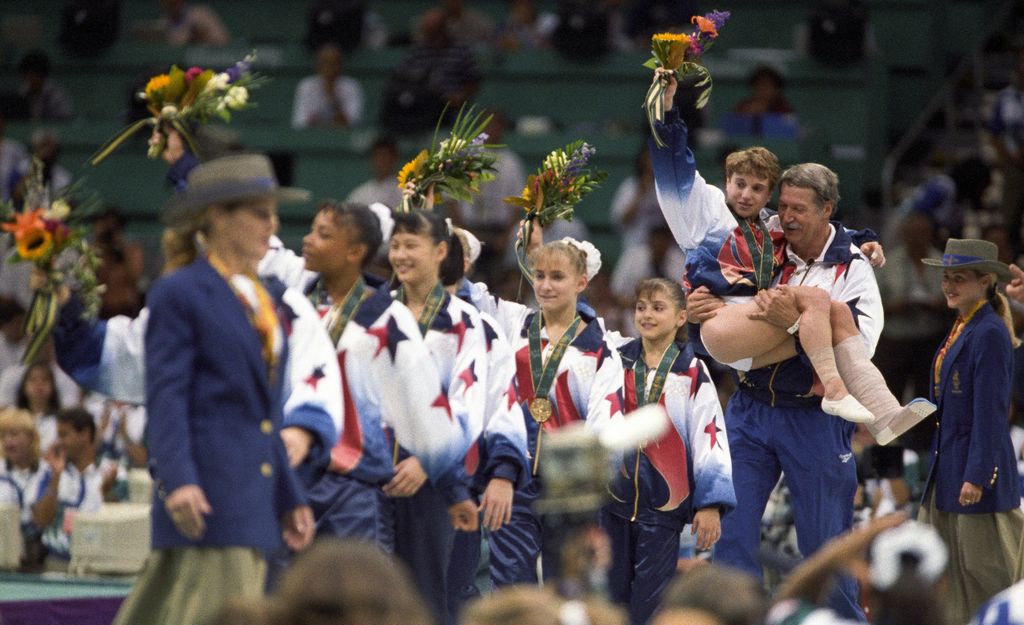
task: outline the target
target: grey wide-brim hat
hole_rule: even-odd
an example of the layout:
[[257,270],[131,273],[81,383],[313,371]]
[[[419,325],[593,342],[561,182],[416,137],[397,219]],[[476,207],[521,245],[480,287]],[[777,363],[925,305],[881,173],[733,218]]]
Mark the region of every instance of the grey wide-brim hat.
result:
[[998,250],[996,244],[988,241],[973,239],[951,239],[947,241],[945,250],[941,259],[926,258],[921,261],[927,265],[944,268],[969,269],[983,273],[995,273],[1000,280],[1010,280],[1012,276],[1007,265],[997,260]]
[[279,186],[269,157],[257,154],[240,154],[215,159],[196,166],[188,175],[186,189],[175,194],[166,204],[163,219],[166,224],[176,226],[185,224],[197,217],[206,207],[216,204],[266,196],[275,197],[279,202],[292,203],[308,201],[311,195],[307,190]]

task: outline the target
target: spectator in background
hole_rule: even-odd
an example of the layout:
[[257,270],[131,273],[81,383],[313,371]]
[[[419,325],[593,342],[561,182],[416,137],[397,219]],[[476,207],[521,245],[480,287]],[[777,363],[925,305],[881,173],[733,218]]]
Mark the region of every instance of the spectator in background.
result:
[[0,201],[10,199],[10,190],[7,183],[12,177],[15,170],[28,157],[24,146],[20,142],[5,137],[6,121],[1,110],[0,113]]
[[46,570],[67,570],[75,516],[80,512],[96,512],[105,500],[112,500],[119,473],[116,463],[97,463],[95,448],[96,425],[91,414],[80,408],[72,408],[60,412],[57,416],[58,442],[47,449],[44,456],[49,469],[31,503],[32,523],[43,530],[42,541],[48,552],[46,563]]
[[142,248],[137,244],[126,241],[124,236],[125,218],[117,208],[109,208],[96,218],[93,225],[95,249],[101,263],[97,272],[98,280],[105,286],[99,318],[106,319],[119,315],[136,316],[142,307],[142,297],[139,287],[144,271],[144,257]]
[[23,327],[25,310],[14,298],[0,295],[0,373],[19,364],[25,349],[26,341]]
[[[914,397],[926,397],[930,386],[929,375],[932,352],[947,331],[949,315],[940,286],[920,259],[939,255],[933,244],[935,236],[933,223],[927,215],[915,212],[907,216],[899,226],[899,240],[888,249],[886,265],[875,270],[885,316],[885,323],[875,354],[875,361],[890,389],[897,398],[904,398],[908,384]],[[934,429],[932,421],[926,420],[903,435],[902,441],[905,445],[920,452],[928,449]]]
[[[522,209],[506,203],[504,198],[521,194],[526,178],[526,172],[521,158],[512,150],[506,146],[492,150],[495,157],[495,179],[481,186],[480,192],[470,203],[460,202],[458,206],[457,220],[475,234],[482,243],[480,268],[486,272],[486,283],[497,269],[497,262],[510,239],[514,239],[515,228],[522,215]],[[487,142],[503,146],[508,120],[501,110],[493,110],[491,120],[484,131],[488,135]]]
[[[39,366],[48,368],[52,375],[55,385],[57,400],[57,408],[64,408],[78,405],[81,398],[81,393],[79,388],[69,376],[55,364],[53,352],[52,342],[47,342],[40,351],[35,362],[29,366],[19,364],[8,368],[0,374],[0,406],[11,406],[28,407],[20,398],[27,371],[31,366]],[[44,408],[39,408],[44,413],[49,411]]]
[[760,65],[748,76],[749,95],[738,103],[734,110],[734,115],[723,120],[723,126],[729,134],[740,135],[768,136],[783,138],[796,138],[798,129],[795,111],[783,94],[784,80],[780,73],[768,65]]
[[524,50],[544,49],[550,47],[550,36],[557,24],[557,18],[551,13],[538,14],[534,0],[510,0],[507,15],[498,28],[497,41],[497,47],[501,50],[508,52]]
[[401,203],[402,195],[397,183],[398,161],[398,147],[396,142],[392,137],[382,136],[375,140],[370,149],[370,163],[373,174],[372,178],[362,183],[349,193],[346,201],[368,205],[379,202],[393,209]]
[[751,93],[736,105],[735,112],[739,114],[758,116],[769,113],[778,114],[791,114],[795,111],[783,95],[784,80],[781,74],[772,67],[765,65],[760,65],[754,69],[748,78],[748,83]]
[[28,500],[31,493],[37,493],[45,473],[45,467],[40,461],[39,435],[31,414],[22,410],[10,408],[0,410],[0,456],[3,460],[0,464],[0,503],[11,503],[19,506],[21,513],[21,525],[25,546],[23,563],[28,566],[40,563],[39,552],[39,533],[31,524],[32,514]]
[[148,456],[143,439],[146,421],[145,407],[111,399],[104,399],[98,420],[97,439],[97,457],[120,463],[129,468],[145,468]]
[[18,72],[21,78],[20,96],[26,101],[30,120],[34,122],[51,121],[64,121],[73,117],[73,108],[71,100],[67,93],[49,78],[51,67],[50,59],[44,51],[36,50],[26,54],[18,64]]
[[1021,244],[1022,211],[1024,211],[1024,48],[1017,52],[1013,82],[999,93],[988,122],[991,143],[998,156],[998,163],[1003,175],[1003,183],[1001,209],[1003,219],[1009,230],[1010,238],[1014,248]]
[[217,46],[224,46],[230,43],[230,35],[217,13],[211,7],[202,4],[190,5],[184,0],[160,0],[163,16],[159,23],[160,30],[164,35],[168,44],[176,46],[196,45]]
[[634,174],[622,181],[616,191],[612,203],[612,218],[619,230],[624,248],[645,245],[651,230],[657,225],[664,223],[654,186],[654,176],[649,152],[645,143],[638,152],[634,162]]
[[42,449],[48,449],[57,440],[56,416],[61,407],[60,394],[56,387],[55,377],[52,370],[44,363],[35,363],[25,369],[18,390],[15,406],[19,409],[26,410],[32,415],[40,436],[40,444]]
[[631,45],[630,50],[649,48],[651,34],[661,32],[677,32],[690,28],[690,18],[698,12],[697,2],[693,0],[616,0],[610,5],[620,5],[624,18],[624,29]]
[[342,75],[343,65],[343,52],[339,46],[332,43],[324,44],[316,53],[316,75],[307,77],[301,80],[296,89],[293,110],[292,124],[294,128],[320,127],[325,126],[346,127],[358,125],[362,118],[364,96],[361,86],[355,79]]
[[42,163],[45,198],[33,198],[34,201],[49,202],[59,197],[60,193],[72,183],[72,176],[68,170],[58,164],[61,146],[59,137],[55,131],[45,128],[39,128],[33,132],[31,137],[32,159],[27,159],[14,169],[8,183],[8,188],[11,199],[18,205],[25,201],[25,194],[27,179],[31,172],[32,160],[37,159]]
[[680,284],[685,271],[685,256],[675,241],[670,229],[663,223],[652,229],[645,241],[624,247],[612,274],[610,287],[620,306],[629,307],[633,306],[634,286],[643,279],[650,277],[661,277]]
[[448,120],[453,119],[460,107],[478,91],[481,79],[474,56],[468,47],[454,42],[447,30],[444,12],[440,9],[431,9],[424,13],[419,22],[422,41],[414,46],[392,74],[385,88],[380,120],[382,127],[396,133],[411,133],[424,132],[434,128],[444,107],[448,105]]
[[[440,0],[438,8],[442,14],[446,31],[455,43],[472,47],[483,47],[492,45],[495,32],[494,23],[490,17],[484,13],[467,6],[466,0]],[[414,35],[414,41],[421,43],[429,36],[424,30],[424,22],[421,21]]]

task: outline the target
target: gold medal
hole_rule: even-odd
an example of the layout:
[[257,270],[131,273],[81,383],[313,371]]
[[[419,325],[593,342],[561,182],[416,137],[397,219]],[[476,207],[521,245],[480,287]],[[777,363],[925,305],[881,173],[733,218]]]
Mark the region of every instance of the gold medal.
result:
[[536,422],[542,424],[549,420],[552,415],[552,406],[550,401],[546,398],[540,397],[536,397],[530,402],[529,407],[532,417]]

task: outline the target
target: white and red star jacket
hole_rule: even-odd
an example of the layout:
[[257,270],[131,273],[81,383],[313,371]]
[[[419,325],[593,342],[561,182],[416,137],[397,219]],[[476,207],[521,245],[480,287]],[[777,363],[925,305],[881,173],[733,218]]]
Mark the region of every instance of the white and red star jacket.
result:
[[[689,345],[679,344],[680,352],[667,376],[659,404],[666,410],[673,425],[659,439],[626,454],[609,488],[613,501],[609,506],[613,514],[639,522],[664,526],[680,531],[697,510],[716,506],[723,515],[736,506],[736,495],[733,487],[731,459],[725,424],[717,391],[703,362],[698,359]],[[627,414],[637,408],[634,368],[643,347],[639,339],[623,339],[618,349],[624,366],[624,410]],[[652,368],[648,373],[645,392],[649,392],[655,376]]]
[[[466,498],[460,464],[469,446],[467,435],[453,411],[435,368],[429,365],[432,356],[411,312],[384,291],[372,291],[343,331],[336,348],[343,396],[343,420],[341,435],[331,452],[330,469],[374,485],[384,485],[394,476],[394,440],[418,458],[431,481],[453,502]],[[326,313],[330,306],[321,306],[321,313]]]
[[[316,439],[313,459],[326,455],[336,440],[341,423],[340,377],[330,340],[320,322],[319,316],[302,293],[293,289],[286,289],[282,297],[286,317],[283,321],[289,354],[282,395],[285,399],[283,427],[298,426],[310,430]],[[138,404],[145,404],[144,341],[149,312],[146,308],[135,318],[120,316],[104,321],[88,323],[81,320],[82,303],[74,297],[61,309],[59,321],[54,333],[57,356],[62,368],[82,386],[121,401]]]
[[[606,341],[605,332],[599,320],[581,312],[585,327],[568,346],[559,365],[547,397],[552,405],[552,415],[542,426],[547,432],[581,420],[586,430],[596,435],[614,419],[622,418],[622,398],[623,368],[618,352]],[[518,399],[526,423],[528,449],[532,455],[536,452],[539,425],[530,415],[529,404],[534,398],[534,387],[530,366],[528,328],[537,312],[521,304],[497,298],[496,303],[496,318],[515,354]],[[546,331],[542,329],[541,336],[544,351],[551,349]]]
[[[464,359],[482,348],[483,335],[478,322],[450,324],[450,313],[443,310],[434,325],[448,319],[446,332],[431,330],[423,337],[410,310],[382,289],[368,296],[343,332],[336,347],[343,401],[341,434],[331,453],[331,469],[374,485],[387,483],[394,475],[394,441],[419,460],[429,478],[451,504],[469,498],[462,474],[462,460],[483,427],[482,389],[485,381],[466,398],[465,381],[476,375],[471,357],[467,373]],[[287,283],[311,291],[319,274],[306,270],[304,260],[272,239],[270,249],[260,264],[260,271],[276,275]],[[461,358],[453,359],[450,367],[460,366],[454,383],[435,366],[438,357],[432,346],[444,353],[461,350]],[[477,401],[471,411],[466,401]],[[329,306],[323,306],[319,312],[325,314]]]

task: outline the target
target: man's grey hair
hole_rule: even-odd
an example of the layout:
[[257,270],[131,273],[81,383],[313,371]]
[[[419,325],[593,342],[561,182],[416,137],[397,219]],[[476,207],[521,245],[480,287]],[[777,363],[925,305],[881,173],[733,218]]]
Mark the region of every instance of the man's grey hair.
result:
[[824,208],[825,203],[832,202],[834,214],[840,199],[838,187],[839,180],[837,174],[825,166],[817,163],[801,163],[793,166],[784,171],[779,182],[780,187],[787,184],[795,187],[809,189],[815,193],[815,201],[819,208]]

